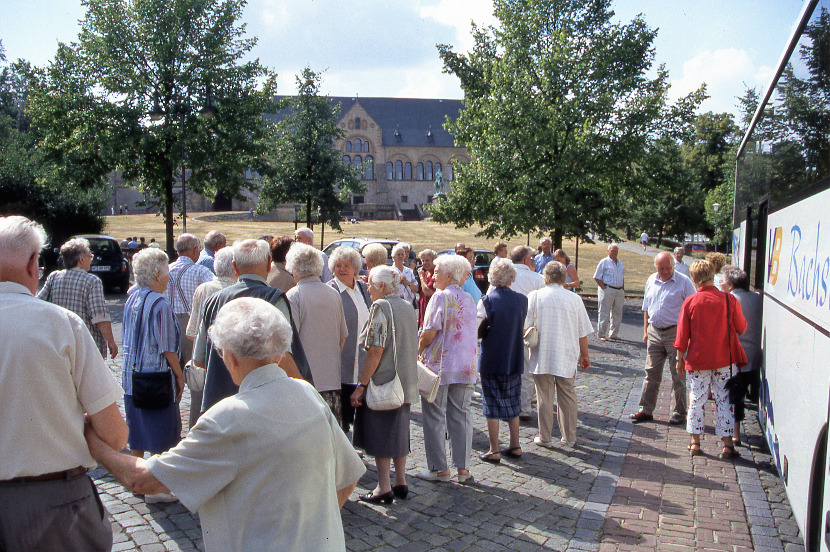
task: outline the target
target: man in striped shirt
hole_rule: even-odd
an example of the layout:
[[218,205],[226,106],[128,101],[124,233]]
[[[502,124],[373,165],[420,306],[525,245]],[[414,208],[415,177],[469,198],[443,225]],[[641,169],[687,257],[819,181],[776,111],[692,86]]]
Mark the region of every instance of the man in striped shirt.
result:
[[182,366],[191,359],[192,354],[193,342],[186,338],[184,328],[186,328],[189,321],[193,297],[197,287],[201,284],[213,280],[213,274],[207,267],[196,264],[200,254],[200,246],[198,238],[191,234],[181,234],[176,241],[176,250],[179,256],[177,260],[169,265],[170,277],[166,296],[182,329],[181,335],[180,362]]

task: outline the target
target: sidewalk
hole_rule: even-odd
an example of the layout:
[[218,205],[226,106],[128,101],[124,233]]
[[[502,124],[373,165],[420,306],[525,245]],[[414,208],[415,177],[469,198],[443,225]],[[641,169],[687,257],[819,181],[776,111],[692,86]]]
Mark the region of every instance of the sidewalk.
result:
[[[707,433],[703,439],[704,456],[691,459],[686,448],[689,438],[683,427],[668,426],[670,378],[666,373],[654,422],[633,426],[626,415],[636,410],[642,381],[644,345],[631,336],[641,335],[642,319],[637,302],[627,302],[623,335],[630,339],[622,342],[600,342],[590,337],[592,368],[577,375],[576,387],[579,409],[578,441],[575,449],[536,447],[532,441],[537,432],[535,420],[521,425],[522,459],[503,458],[500,465],[486,464],[477,458],[488,446],[480,399],[473,399],[474,433],[471,467],[476,483],[469,485],[421,481],[413,475],[425,468],[420,405],[413,405],[410,461],[407,468],[410,499],[387,506],[356,502],[356,494],[366,492],[377,484],[373,461],[342,513],[347,549],[357,551],[566,550],[570,551],[663,550],[797,551],[804,550],[777,476],[769,472],[769,457],[741,446],[742,457],[734,462],[719,459],[717,442],[712,432],[711,412],[707,412]],[[198,517],[177,503],[148,505],[114,481],[103,469],[93,473],[103,500],[112,515],[116,550],[162,551],[203,549]],[[751,421],[744,425],[755,435],[761,434]],[[588,303],[589,313],[595,321],[597,311]],[[187,399],[181,409],[187,413]]]

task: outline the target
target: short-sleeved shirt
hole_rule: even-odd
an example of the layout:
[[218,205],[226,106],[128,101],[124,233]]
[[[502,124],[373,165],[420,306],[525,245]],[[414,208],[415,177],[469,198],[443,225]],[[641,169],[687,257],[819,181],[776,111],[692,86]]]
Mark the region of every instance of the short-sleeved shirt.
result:
[[83,320],[92,336],[99,351],[104,358],[107,354],[107,341],[96,324],[111,320],[104,298],[103,285],[100,279],[79,267],[75,267],[67,270],[53,272],[48,276],[44,285],[38,293],[37,297],[65,308],[75,313]]
[[477,358],[477,311],[470,295],[454,283],[441,290],[436,290],[426,308],[423,330],[437,330],[437,334],[431,344],[422,352],[422,362],[435,372],[441,372],[441,385],[460,383],[465,384],[473,384],[476,380]]
[[365,467],[319,394],[306,382],[289,378],[275,363],[253,370],[245,377],[236,395],[223,399],[203,414],[187,436],[176,447],[147,461],[150,472],[176,495],[185,506],[200,515],[206,551],[241,550],[294,550],[345,551],[345,541],[336,492],[354,483],[365,473]]
[[204,248],[201,252],[196,264],[207,268],[212,272],[210,273],[215,273],[214,266],[215,256],[215,252],[212,251],[206,248]]
[[681,261],[677,261],[675,258],[675,272],[679,272],[687,277],[691,278],[690,274],[689,265],[688,265]]
[[215,277],[212,281],[201,284],[196,290],[193,297],[192,306],[189,320],[186,329],[186,335],[195,339],[198,333],[204,310],[204,304],[208,298],[217,292],[236,283],[235,278],[227,277]]
[[71,311],[35,298],[27,288],[14,282],[0,282],[0,338],[3,344],[0,348],[0,480],[58,472],[82,466],[92,469],[97,465],[90,453],[83,433],[85,413],[92,415],[115,403],[123,395],[120,387],[102,358],[83,321]]
[[615,263],[610,257],[605,257],[599,262],[593,278],[597,279],[614,288],[621,288],[624,286],[625,268],[619,257]]
[[192,300],[196,289],[200,284],[213,280],[213,274],[207,267],[195,264],[189,257],[181,256],[174,262],[169,265],[170,278],[166,295],[172,307],[173,312],[177,315],[190,314],[192,307]]
[[648,313],[650,323],[659,328],[665,328],[676,325],[678,320],[683,303],[686,298],[696,293],[696,288],[690,279],[680,273],[675,271],[670,279],[664,282],[658,277],[657,273],[651,275],[646,282],[642,310]]
[[535,271],[540,274],[542,274],[546,265],[550,262],[554,260],[552,251],[550,254],[546,255],[542,253],[538,253],[533,259],[534,263]]
[[169,371],[169,365],[163,353],[178,353],[182,330],[165,297],[147,287],[139,287],[128,299],[124,308],[122,331],[122,349],[123,353],[122,376],[122,386],[126,395],[132,395],[132,371],[149,373]]

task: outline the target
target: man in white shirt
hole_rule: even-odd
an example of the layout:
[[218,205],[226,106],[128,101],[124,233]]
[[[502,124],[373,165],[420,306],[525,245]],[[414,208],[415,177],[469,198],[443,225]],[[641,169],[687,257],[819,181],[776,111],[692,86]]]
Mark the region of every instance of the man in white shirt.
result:
[[680,273],[684,275],[688,278],[691,278],[689,270],[689,265],[685,264],[683,260],[685,253],[684,249],[681,247],[677,247],[673,250],[675,263],[674,267],[675,271]]
[[616,340],[620,339],[618,335],[622,317],[624,300],[624,283],[625,269],[623,263],[618,259],[619,249],[617,245],[612,244],[608,246],[608,256],[600,261],[593,277],[598,284],[598,324],[597,335],[602,342],[611,339]]
[[104,361],[84,322],[71,311],[34,297],[38,284],[38,255],[47,238],[41,225],[21,216],[0,217],[0,337],[4,345],[0,348],[0,514],[0,549],[20,551],[57,551],[62,550],[109,551],[112,547],[112,533],[107,512],[102,506],[95,487],[86,472],[97,467],[84,439],[85,415],[89,424],[111,448],[121,449],[127,444],[127,427],[115,403],[124,393]]
[[657,271],[649,277],[646,283],[643,302],[643,322],[644,326],[643,341],[647,344],[646,373],[639,404],[639,410],[629,416],[634,423],[652,420],[659,392],[665,362],[668,358],[673,383],[674,407],[669,424],[678,425],[685,421],[687,410],[687,401],[685,379],[677,373],[676,360],[676,351],[673,344],[676,334],[676,328],[682,305],[686,298],[694,294],[696,290],[692,281],[675,270],[674,258],[667,252],[660,252],[655,259],[655,267]]

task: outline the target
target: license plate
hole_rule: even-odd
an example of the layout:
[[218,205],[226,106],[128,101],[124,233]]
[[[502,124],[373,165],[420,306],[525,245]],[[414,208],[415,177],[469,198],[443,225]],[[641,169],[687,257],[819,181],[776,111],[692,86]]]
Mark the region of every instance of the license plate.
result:
[[111,270],[111,267],[107,266],[91,266],[90,268],[91,272],[107,272]]

